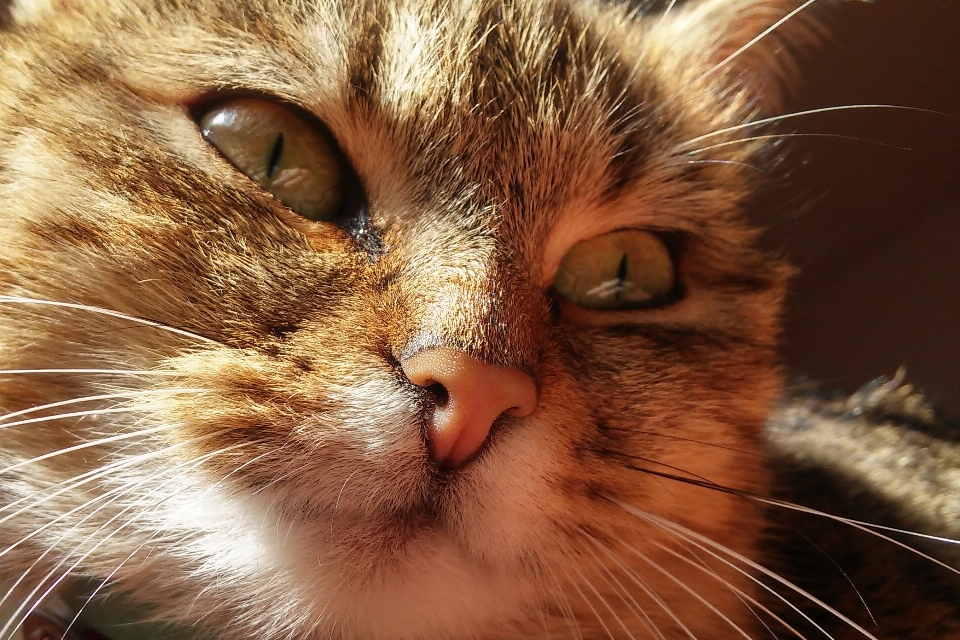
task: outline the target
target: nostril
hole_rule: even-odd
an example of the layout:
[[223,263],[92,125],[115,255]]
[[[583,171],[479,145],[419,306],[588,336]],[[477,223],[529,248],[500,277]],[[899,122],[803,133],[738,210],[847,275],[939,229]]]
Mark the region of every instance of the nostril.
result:
[[431,395],[435,403],[434,411],[427,416],[426,435],[431,456],[437,462],[447,468],[457,467],[474,457],[480,450],[495,423],[501,415],[523,417],[533,412],[537,403],[537,389],[532,377],[521,371],[484,362],[454,349],[439,347],[417,353],[404,359],[400,365],[409,381]]
[[449,403],[449,393],[446,387],[439,382],[435,382],[426,386],[426,391],[432,395],[435,403],[438,408],[443,408]]

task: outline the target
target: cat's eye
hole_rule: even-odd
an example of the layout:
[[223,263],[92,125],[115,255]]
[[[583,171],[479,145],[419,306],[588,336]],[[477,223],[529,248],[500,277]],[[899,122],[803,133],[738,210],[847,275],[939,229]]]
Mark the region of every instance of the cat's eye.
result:
[[670,299],[676,285],[675,267],[670,251],[662,239],[655,234],[639,230],[620,230],[591,238],[572,247],[562,260],[555,278],[553,288],[559,296],[582,307],[599,310],[615,310],[645,308],[661,304]]
[[227,160],[294,211],[307,219],[316,221],[331,220],[341,212],[347,200],[345,170],[340,156],[331,142],[306,118],[292,109],[266,100],[243,98],[219,104],[203,113],[198,120],[202,134]]

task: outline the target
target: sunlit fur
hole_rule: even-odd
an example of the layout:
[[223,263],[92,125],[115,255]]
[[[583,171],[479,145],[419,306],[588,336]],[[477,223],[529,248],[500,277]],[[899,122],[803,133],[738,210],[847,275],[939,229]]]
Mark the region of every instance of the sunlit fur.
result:
[[[16,1],[0,55],[0,358],[4,370],[100,370],[0,374],[0,410],[22,413],[1,418],[0,571],[6,636],[38,601],[72,575],[93,576],[151,606],[154,616],[227,638],[688,638],[756,637],[762,627],[748,605],[759,595],[751,579],[694,546],[688,530],[743,556],[753,556],[762,525],[759,506],[731,495],[650,476],[645,467],[760,494],[766,490],[758,433],[781,384],[775,353],[787,268],[754,248],[755,234],[741,219],[741,207],[768,156],[744,125],[775,101],[775,79],[789,69],[783,44],[803,15],[749,44],[800,4],[783,0],[707,0],[672,3],[427,1],[163,1]],[[291,212],[224,161],[201,137],[190,113],[220,94],[266,96],[302,107],[327,126],[363,185],[371,229],[354,235],[332,224],[290,225]],[[397,366],[403,356],[439,345],[533,374],[540,402],[529,418],[501,417],[480,457],[454,474],[437,474],[421,437],[424,399]],[[560,259],[574,243],[619,228],[655,229],[674,243],[683,298],[657,309],[592,313],[557,300],[549,287]]]

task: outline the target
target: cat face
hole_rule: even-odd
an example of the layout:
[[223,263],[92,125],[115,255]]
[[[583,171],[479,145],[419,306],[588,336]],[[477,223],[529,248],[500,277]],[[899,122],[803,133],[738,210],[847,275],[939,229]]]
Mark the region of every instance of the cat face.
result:
[[[360,3],[65,3],[13,6],[19,24],[4,38],[1,94],[0,360],[11,373],[0,373],[5,436],[0,455],[6,470],[0,575],[17,588],[3,605],[13,626],[45,592],[71,576],[93,576],[153,607],[157,616],[228,636],[425,638],[570,633],[645,636],[654,625],[669,637],[733,637],[752,617],[737,592],[750,594],[749,579],[719,561],[703,538],[748,555],[763,524],[750,502],[670,477],[763,493],[758,431],[780,384],[775,355],[779,308],[787,268],[754,249],[755,234],[739,217],[763,147],[746,137],[771,65],[754,63],[761,45],[736,52],[787,12],[787,2],[711,0],[658,11],[564,3]],[[271,118],[289,124],[283,138],[231,127],[245,118],[258,127]],[[449,407],[482,417],[444,441]],[[479,401],[442,371],[459,370]],[[653,283],[629,290],[631,268]],[[508,394],[491,411],[492,388]]]

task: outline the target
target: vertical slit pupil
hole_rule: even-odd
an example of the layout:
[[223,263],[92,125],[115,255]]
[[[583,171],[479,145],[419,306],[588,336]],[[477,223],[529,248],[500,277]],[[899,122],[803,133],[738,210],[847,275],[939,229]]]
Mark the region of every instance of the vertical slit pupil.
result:
[[271,152],[268,164],[268,172],[267,174],[268,178],[273,178],[283,152],[284,144],[284,136],[282,132],[278,134]]
[[624,253],[619,264],[617,272],[618,285],[616,289],[615,300],[621,301],[625,281],[627,276],[628,266],[628,255]]

